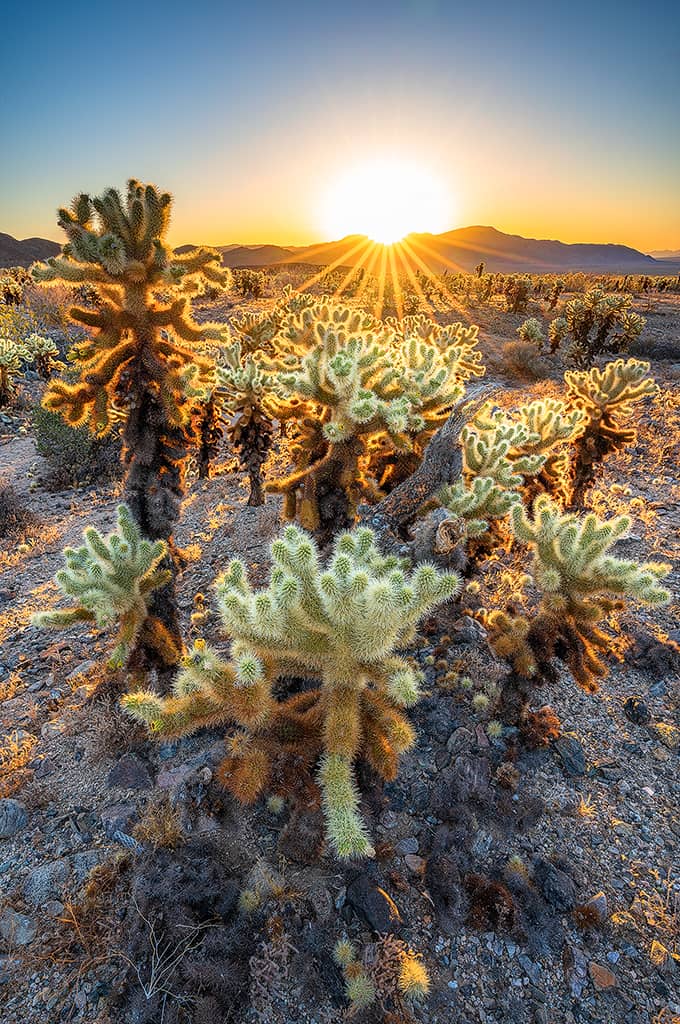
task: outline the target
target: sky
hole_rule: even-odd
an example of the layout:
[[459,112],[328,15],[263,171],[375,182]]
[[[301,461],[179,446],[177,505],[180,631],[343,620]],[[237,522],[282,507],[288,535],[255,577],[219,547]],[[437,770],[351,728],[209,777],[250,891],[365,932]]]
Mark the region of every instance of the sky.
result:
[[607,0],[536,2],[421,0],[305,2],[119,1],[114,4],[10,0],[4,7],[0,54],[4,83],[0,101],[0,230],[19,237],[60,237],[54,210],[82,190],[93,194],[134,177],[155,182],[175,195],[171,242],[213,244],[269,242],[300,245],[326,239],[335,181],[367,161],[416,163],[442,185],[447,195],[447,229],[482,223],[512,233],[566,241],[626,243],[644,251],[680,248],[680,4],[661,0],[655,4]]

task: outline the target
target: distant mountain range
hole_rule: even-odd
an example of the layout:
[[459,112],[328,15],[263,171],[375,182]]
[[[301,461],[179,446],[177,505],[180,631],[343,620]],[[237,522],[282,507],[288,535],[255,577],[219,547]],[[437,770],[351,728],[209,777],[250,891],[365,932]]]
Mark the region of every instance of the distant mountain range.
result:
[[[460,270],[471,271],[483,260],[487,271],[514,272],[554,272],[577,271],[664,274],[680,271],[680,249],[646,254],[628,246],[613,244],[569,244],[553,240],[538,240],[503,233],[491,227],[474,226],[437,234],[412,234],[404,241],[414,255],[411,266],[423,265],[435,273]],[[233,243],[217,247],[222,254],[223,264],[232,267],[259,267],[295,263],[324,266],[334,263],[341,267],[352,267],[362,260],[369,243],[365,236],[353,235],[340,240],[308,246],[248,245]],[[19,240],[0,232],[0,266],[24,265],[56,255],[61,248],[56,242],[38,238]],[[185,245],[176,249],[178,253],[189,251],[195,246]],[[370,268],[371,258],[364,262]]]
[[44,260],[59,253],[62,247],[55,242],[37,237],[19,240],[8,234],[0,233],[0,267],[19,266],[27,267],[37,260]]

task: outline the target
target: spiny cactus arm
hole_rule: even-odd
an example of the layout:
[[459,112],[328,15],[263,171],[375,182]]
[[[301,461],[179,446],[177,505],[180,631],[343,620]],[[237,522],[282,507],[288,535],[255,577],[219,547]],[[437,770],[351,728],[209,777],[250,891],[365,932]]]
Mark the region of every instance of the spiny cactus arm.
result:
[[74,608],[35,613],[31,619],[32,624],[41,628],[52,628],[59,629],[66,628],[78,622],[95,622],[95,615],[93,611],[87,608],[78,606]]
[[335,754],[322,756],[319,773],[324,813],[327,825],[327,833],[335,853],[342,858],[374,856],[375,851],[371,843],[369,834],[359,814],[359,797],[353,775],[351,763],[340,755]]
[[41,264],[36,264],[32,269],[32,274],[35,282],[49,284],[64,281],[74,284],[85,283],[94,283],[110,284],[115,283],[115,278],[106,271],[103,267],[93,263],[80,264],[66,257],[54,257]]

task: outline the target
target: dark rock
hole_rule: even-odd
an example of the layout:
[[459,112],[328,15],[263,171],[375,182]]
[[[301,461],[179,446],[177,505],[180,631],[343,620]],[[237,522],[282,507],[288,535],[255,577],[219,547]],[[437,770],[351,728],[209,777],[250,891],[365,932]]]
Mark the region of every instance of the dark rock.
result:
[[12,798],[5,798],[0,800],[0,839],[9,838],[13,836],[26,825],[28,818],[27,810],[22,802]]
[[643,725],[649,723],[651,719],[651,713],[647,705],[642,698],[635,696],[631,696],[626,699],[623,704],[624,713],[629,720],[636,724]]
[[16,945],[21,946],[29,944],[35,937],[37,930],[37,923],[31,918],[6,907],[0,914],[0,935],[10,948]]
[[352,881],[347,889],[347,902],[360,917],[364,918],[376,934],[395,933],[400,929],[403,923],[400,911],[389,894],[366,871]]
[[559,911],[571,911],[576,904],[576,888],[574,882],[565,872],[549,862],[539,858],[534,865],[534,879],[546,900]]
[[553,742],[552,748],[557,755],[565,772],[569,775],[578,776],[584,775],[586,771],[586,760],[583,748],[577,736],[573,733],[565,733]]
[[147,766],[133,754],[124,754],[109,773],[107,783],[109,787],[113,787],[136,790],[149,789],[153,788],[153,780]]

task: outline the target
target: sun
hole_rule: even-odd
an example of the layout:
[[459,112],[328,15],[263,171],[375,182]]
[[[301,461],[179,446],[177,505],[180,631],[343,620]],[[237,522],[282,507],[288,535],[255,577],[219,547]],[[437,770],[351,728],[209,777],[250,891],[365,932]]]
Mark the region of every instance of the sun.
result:
[[356,166],[344,174],[332,184],[324,198],[322,210],[323,227],[329,238],[339,238],[351,234],[363,234],[379,244],[390,245],[415,232],[444,232],[450,225],[450,199],[440,181],[424,167],[403,159],[385,157]]

